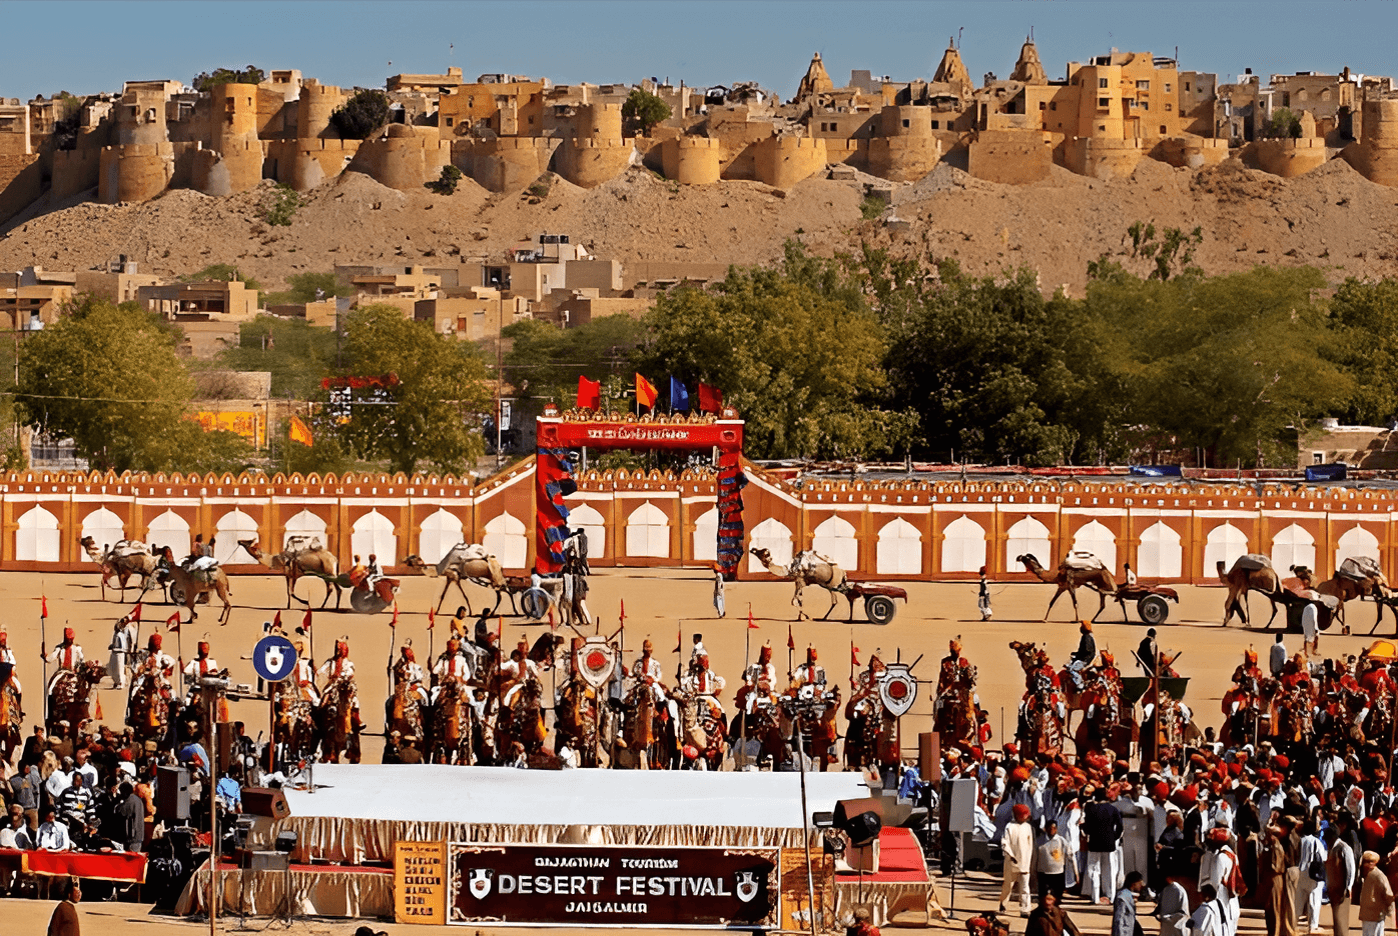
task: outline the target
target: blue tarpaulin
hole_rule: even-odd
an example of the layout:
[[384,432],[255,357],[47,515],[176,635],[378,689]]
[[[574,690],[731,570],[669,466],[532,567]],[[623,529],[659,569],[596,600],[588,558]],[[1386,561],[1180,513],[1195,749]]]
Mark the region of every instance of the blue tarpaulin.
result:
[[1129,475],[1143,477],[1182,477],[1182,471],[1179,465],[1144,466],[1134,465],[1129,467]]
[[1326,464],[1310,466],[1305,469],[1305,480],[1309,482],[1324,481],[1342,481],[1347,479],[1347,464]]

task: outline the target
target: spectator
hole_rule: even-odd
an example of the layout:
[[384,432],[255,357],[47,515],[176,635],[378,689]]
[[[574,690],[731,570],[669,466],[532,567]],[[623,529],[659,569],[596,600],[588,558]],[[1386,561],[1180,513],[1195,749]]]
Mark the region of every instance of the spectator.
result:
[[1366,850],[1361,857],[1360,871],[1362,883],[1360,902],[1360,918],[1362,929],[1362,936],[1383,936],[1384,923],[1390,908],[1394,901],[1394,893],[1387,876],[1378,866],[1381,857],[1375,852]]
[[144,802],[129,783],[123,783],[120,789],[125,792],[125,800],[116,808],[116,821],[121,831],[120,840],[126,851],[138,852],[143,850],[145,837],[145,824],[146,814]]
[[1307,933],[1319,930],[1322,898],[1322,886],[1325,882],[1327,850],[1324,843],[1320,838],[1316,820],[1312,817],[1306,823],[1300,843],[1298,867],[1300,872],[1296,896],[1296,909],[1298,918],[1305,921]]
[[1025,936],[1062,936],[1066,932],[1072,936],[1080,936],[1078,928],[1062,909],[1056,896],[1051,892],[1040,891],[1038,904],[1028,918]]
[[1189,898],[1187,893],[1178,881],[1170,881],[1163,889],[1156,906],[1155,914],[1160,921],[1160,936],[1188,936],[1189,916]]
[[1107,801],[1106,787],[1098,786],[1094,792],[1094,800],[1084,809],[1083,832],[1087,839],[1088,851],[1085,880],[1090,891],[1087,895],[1093,904],[1111,904],[1115,895],[1115,885],[1117,870],[1116,852],[1124,829],[1121,813]]
[[1003,881],[1000,897],[999,912],[1006,912],[1006,901],[1018,890],[1020,897],[1020,916],[1027,916],[1030,911],[1029,876],[1034,857],[1034,833],[1029,823],[1030,809],[1026,804],[1016,803],[1012,810],[1013,821],[1006,827],[1002,835],[1001,844],[1004,861],[1003,868]]
[[39,850],[54,851],[67,851],[71,849],[71,842],[67,826],[56,820],[56,812],[53,806],[48,806],[43,812],[43,821],[40,825],[34,840],[35,848]]
[[33,848],[33,841],[25,821],[25,811],[17,804],[12,804],[9,809],[6,827],[0,830],[0,848],[28,850]]
[[100,788],[100,781],[98,769],[91,761],[91,751],[87,748],[80,748],[75,751],[74,758],[75,762],[73,767],[74,773],[80,773],[85,779],[85,785],[91,792]]
[[1206,883],[1199,887],[1200,903],[1190,918],[1189,926],[1192,936],[1224,936],[1224,910],[1219,900],[1216,888],[1212,884]]
[[43,781],[36,763],[22,760],[19,770],[8,780],[11,793],[11,803],[19,806],[22,810],[30,830],[37,829],[39,812],[44,789]]
[[1055,907],[1061,902],[1065,886],[1065,867],[1067,852],[1067,844],[1063,836],[1059,834],[1057,820],[1049,819],[1045,827],[1046,839],[1037,849],[1035,857],[1035,869],[1037,877],[1037,893],[1041,898],[1046,893],[1053,894]]
[[48,925],[47,936],[80,936],[80,924],[76,905],[83,899],[79,878],[70,878],[67,883],[65,897],[55,908]]
[[21,763],[38,764],[48,750],[44,726],[36,725],[33,729],[33,734],[25,742],[21,757]]
[[226,771],[224,776],[217,783],[215,793],[224,809],[229,812],[241,812],[241,788],[239,782]]
[[1350,926],[1349,922],[1352,905],[1352,892],[1356,875],[1354,852],[1348,843],[1341,837],[1337,822],[1332,822],[1325,830],[1324,841],[1328,847],[1325,862],[1326,892],[1330,902],[1330,912],[1333,936],[1349,936]]
[[45,783],[45,790],[50,804],[56,803],[63,792],[71,784],[71,758],[65,758],[66,769],[58,760],[57,756],[51,750],[43,755],[40,771]]
[[57,803],[58,813],[70,826],[75,831],[80,830],[86,826],[93,802],[93,791],[86,785],[85,774],[75,772],[70,786],[64,790]]
[[1143,931],[1136,914],[1136,897],[1144,887],[1144,877],[1139,871],[1133,871],[1126,875],[1122,886],[1114,898],[1111,936],[1143,936]]

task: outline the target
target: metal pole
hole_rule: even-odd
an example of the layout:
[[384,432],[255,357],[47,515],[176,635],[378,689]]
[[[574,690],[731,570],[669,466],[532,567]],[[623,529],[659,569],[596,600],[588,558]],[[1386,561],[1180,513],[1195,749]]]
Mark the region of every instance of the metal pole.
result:
[[496,400],[497,470],[503,465],[502,441],[502,422],[503,360],[502,337],[501,332],[503,328],[503,296],[497,298],[497,332],[496,336],[497,358],[496,380],[497,386]]
[[211,829],[210,883],[209,892],[209,912],[210,936],[217,936],[216,922],[219,873],[219,842],[216,787],[218,779],[218,748],[215,736],[216,717],[215,713],[217,690],[205,687],[201,691],[205,705],[208,729],[206,736],[210,760],[209,796]]
[[805,762],[799,713],[794,720],[796,739],[796,754],[800,768],[800,781],[803,837],[808,888],[808,907],[811,936],[817,936],[815,905],[815,896],[810,839]]

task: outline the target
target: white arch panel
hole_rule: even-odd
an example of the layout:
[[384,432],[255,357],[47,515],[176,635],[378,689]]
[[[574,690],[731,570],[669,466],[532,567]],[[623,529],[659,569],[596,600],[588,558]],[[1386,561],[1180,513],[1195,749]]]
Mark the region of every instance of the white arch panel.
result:
[[572,531],[585,531],[587,540],[589,557],[597,559],[606,558],[607,532],[605,517],[597,510],[586,503],[581,503],[576,506],[570,506],[567,524]]
[[59,562],[60,558],[60,531],[57,517],[43,507],[35,506],[20,516],[17,521],[15,559],[21,561]]
[[818,525],[813,530],[812,547],[814,551],[827,558],[845,570],[858,570],[859,548],[856,528],[838,515],[833,515]]
[[1058,563],[1052,552],[1052,545],[1049,535],[1049,528],[1032,516],[1027,516],[1012,525],[1007,532],[1006,553],[1006,568],[1018,569],[1017,557],[1023,555],[1032,555],[1046,568],[1055,568]]
[[1183,553],[1180,534],[1164,522],[1157,522],[1142,532],[1140,545],[1137,554],[1137,572],[1140,577],[1171,579],[1182,577]]
[[645,501],[628,516],[626,528],[626,554],[630,557],[668,558],[670,553],[669,520],[665,513],[649,501]]
[[444,557],[450,550],[463,541],[463,523],[459,517],[444,509],[440,509],[424,519],[419,530],[419,556],[425,563],[434,565]]
[[394,532],[392,521],[375,509],[357,519],[352,527],[351,544],[352,553],[359,555],[364,564],[368,566],[370,554],[375,555],[377,563],[380,568],[396,564],[397,537]]
[[[125,528],[120,516],[105,508],[100,508],[86,515],[83,519],[81,537],[92,537],[99,553],[103,553],[118,542],[125,538]],[[82,562],[94,562],[85,550],[80,550]]]
[[486,523],[484,530],[483,545],[487,551],[496,556],[505,568],[516,569],[524,568],[527,564],[528,548],[528,541],[524,524],[509,513],[502,513]]
[[901,518],[896,518],[879,529],[876,551],[876,570],[878,574],[901,575],[919,575],[923,572],[922,564],[923,554],[921,533],[915,526]]
[[[753,527],[749,537],[749,547],[759,549],[765,548],[770,552],[772,563],[788,567],[793,557],[792,533],[789,528],[774,518],[769,517]],[[759,560],[749,552],[748,557],[749,572],[764,572],[765,568]]]

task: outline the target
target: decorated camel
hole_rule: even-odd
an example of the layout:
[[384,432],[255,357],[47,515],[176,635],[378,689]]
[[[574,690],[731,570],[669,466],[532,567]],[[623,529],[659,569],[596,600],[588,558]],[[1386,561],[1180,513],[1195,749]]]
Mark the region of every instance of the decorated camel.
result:
[[768,548],[754,547],[749,550],[763,565],[769,573],[779,578],[792,580],[796,588],[791,604],[798,609],[798,620],[806,620],[811,618],[804,612],[802,596],[804,588],[808,585],[816,585],[828,591],[832,597],[830,607],[822,618],[826,618],[836,607],[838,595],[844,594],[849,587],[845,572],[831,560],[812,550],[807,550],[796,554],[789,565],[783,566],[775,563]]
[[308,601],[299,598],[294,592],[297,581],[308,574],[321,579],[325,582],[326,592],[321,607],[326,607],[333,588],[336,599],[336,609],[339,610],[343,586],[339,579],[337,559],[333,553],[324,546],[319,537],[308,535],[294,535],[288,537],[284,549],[278,554],[267,556],[261,549],[257,539],[239,540],[239,545],[259,562],[272,569],[284,571],[287,589],[287,607],[291,609],[293,600],[309,605]]
[[1057,589],[1050,601],[1042,621],[1046,622],[1054,604],[1063,593],[1067,592],[1072,600],[1075,619],[1079,617],[1076,591],[1080,586],[1089,588],[1099,593],[1099,610],[1093,617],[1093,621],[1104,611],[1107,596],[1116,596],[1117,586],[1111,572],[1098,560],[1085,554],[1076,554],[1063,562],[1053,571],[1045,569],[1033,554],[1017,556],[1016,562],[1023,564],[1027,571],[1043,582],[1056,585]]
[[158,567],[158,561],[148,545],[139,541],[122,539],[104,552],[99,550],[92,536],[84,536],[79,543],[91,559],[100,566],[101,598],[105,601],[105,587],[109,578],[116,577],[121,590],[120,601],[124,602],[124,593],[131,576],[139,576],[142,593],[146,590]]
[[1221,560],[1215,564],[1219,580],[1228,587],[1223,626],[1227,626],[1236,612],[1244,627],[1251,622],[1247,606],[1247,596],[1250,591],[1258,591],[1267,596],[1271,605],[1271,613],[1266,626],[1269,628],[1277,613],[1277,596],[1280,590],[1280,582],[1268,556],[1260,554],[1245,554],[1236,560],[1231,568],[1225,572],[1225,563]]
[[462,542],[453,547],[435,565],[427,563],[417,556],[408,556],[404,564],[424,570],[429,576],[445,578],[444,586],[436,607],[439,612],[450,588],[455,585],[465,601],[468,615],[472,613],[470,600],[462,584],[465,580],[494,590],[497,596],[497,605],[501,596],[507,592],[508,586],[500,561],[482,546]]
[[1350,632],[1345,618],[1345,605],[1349,600],[1368,598],[1375,601],[1377,614],[1373,631],[1381,623],[1385,600],[1394,594],[1388,585],[1386,577],[1375,559],[1367,557],[1344,559],[1333,578],[1316,583],[1313,571],[1305,566],[1292,566],[1291,570],[1305,588],[1314,590],[1321,595],[1333,597],[1339,600],[1337,616],[1343,626],[1345,635]]
[[227,575],[221,567],[215,566],[206,570],[193,571],[185,568],[175,561],[170,547],[166,546],[160,551],[170,574],[169,594],[172,602],[188,609],[191,621],[198,617],[194,607],[200,596],[206,594],[216,594],[224,604],[219,620],[220,625],[226,625],[231,615],[231,592]]

